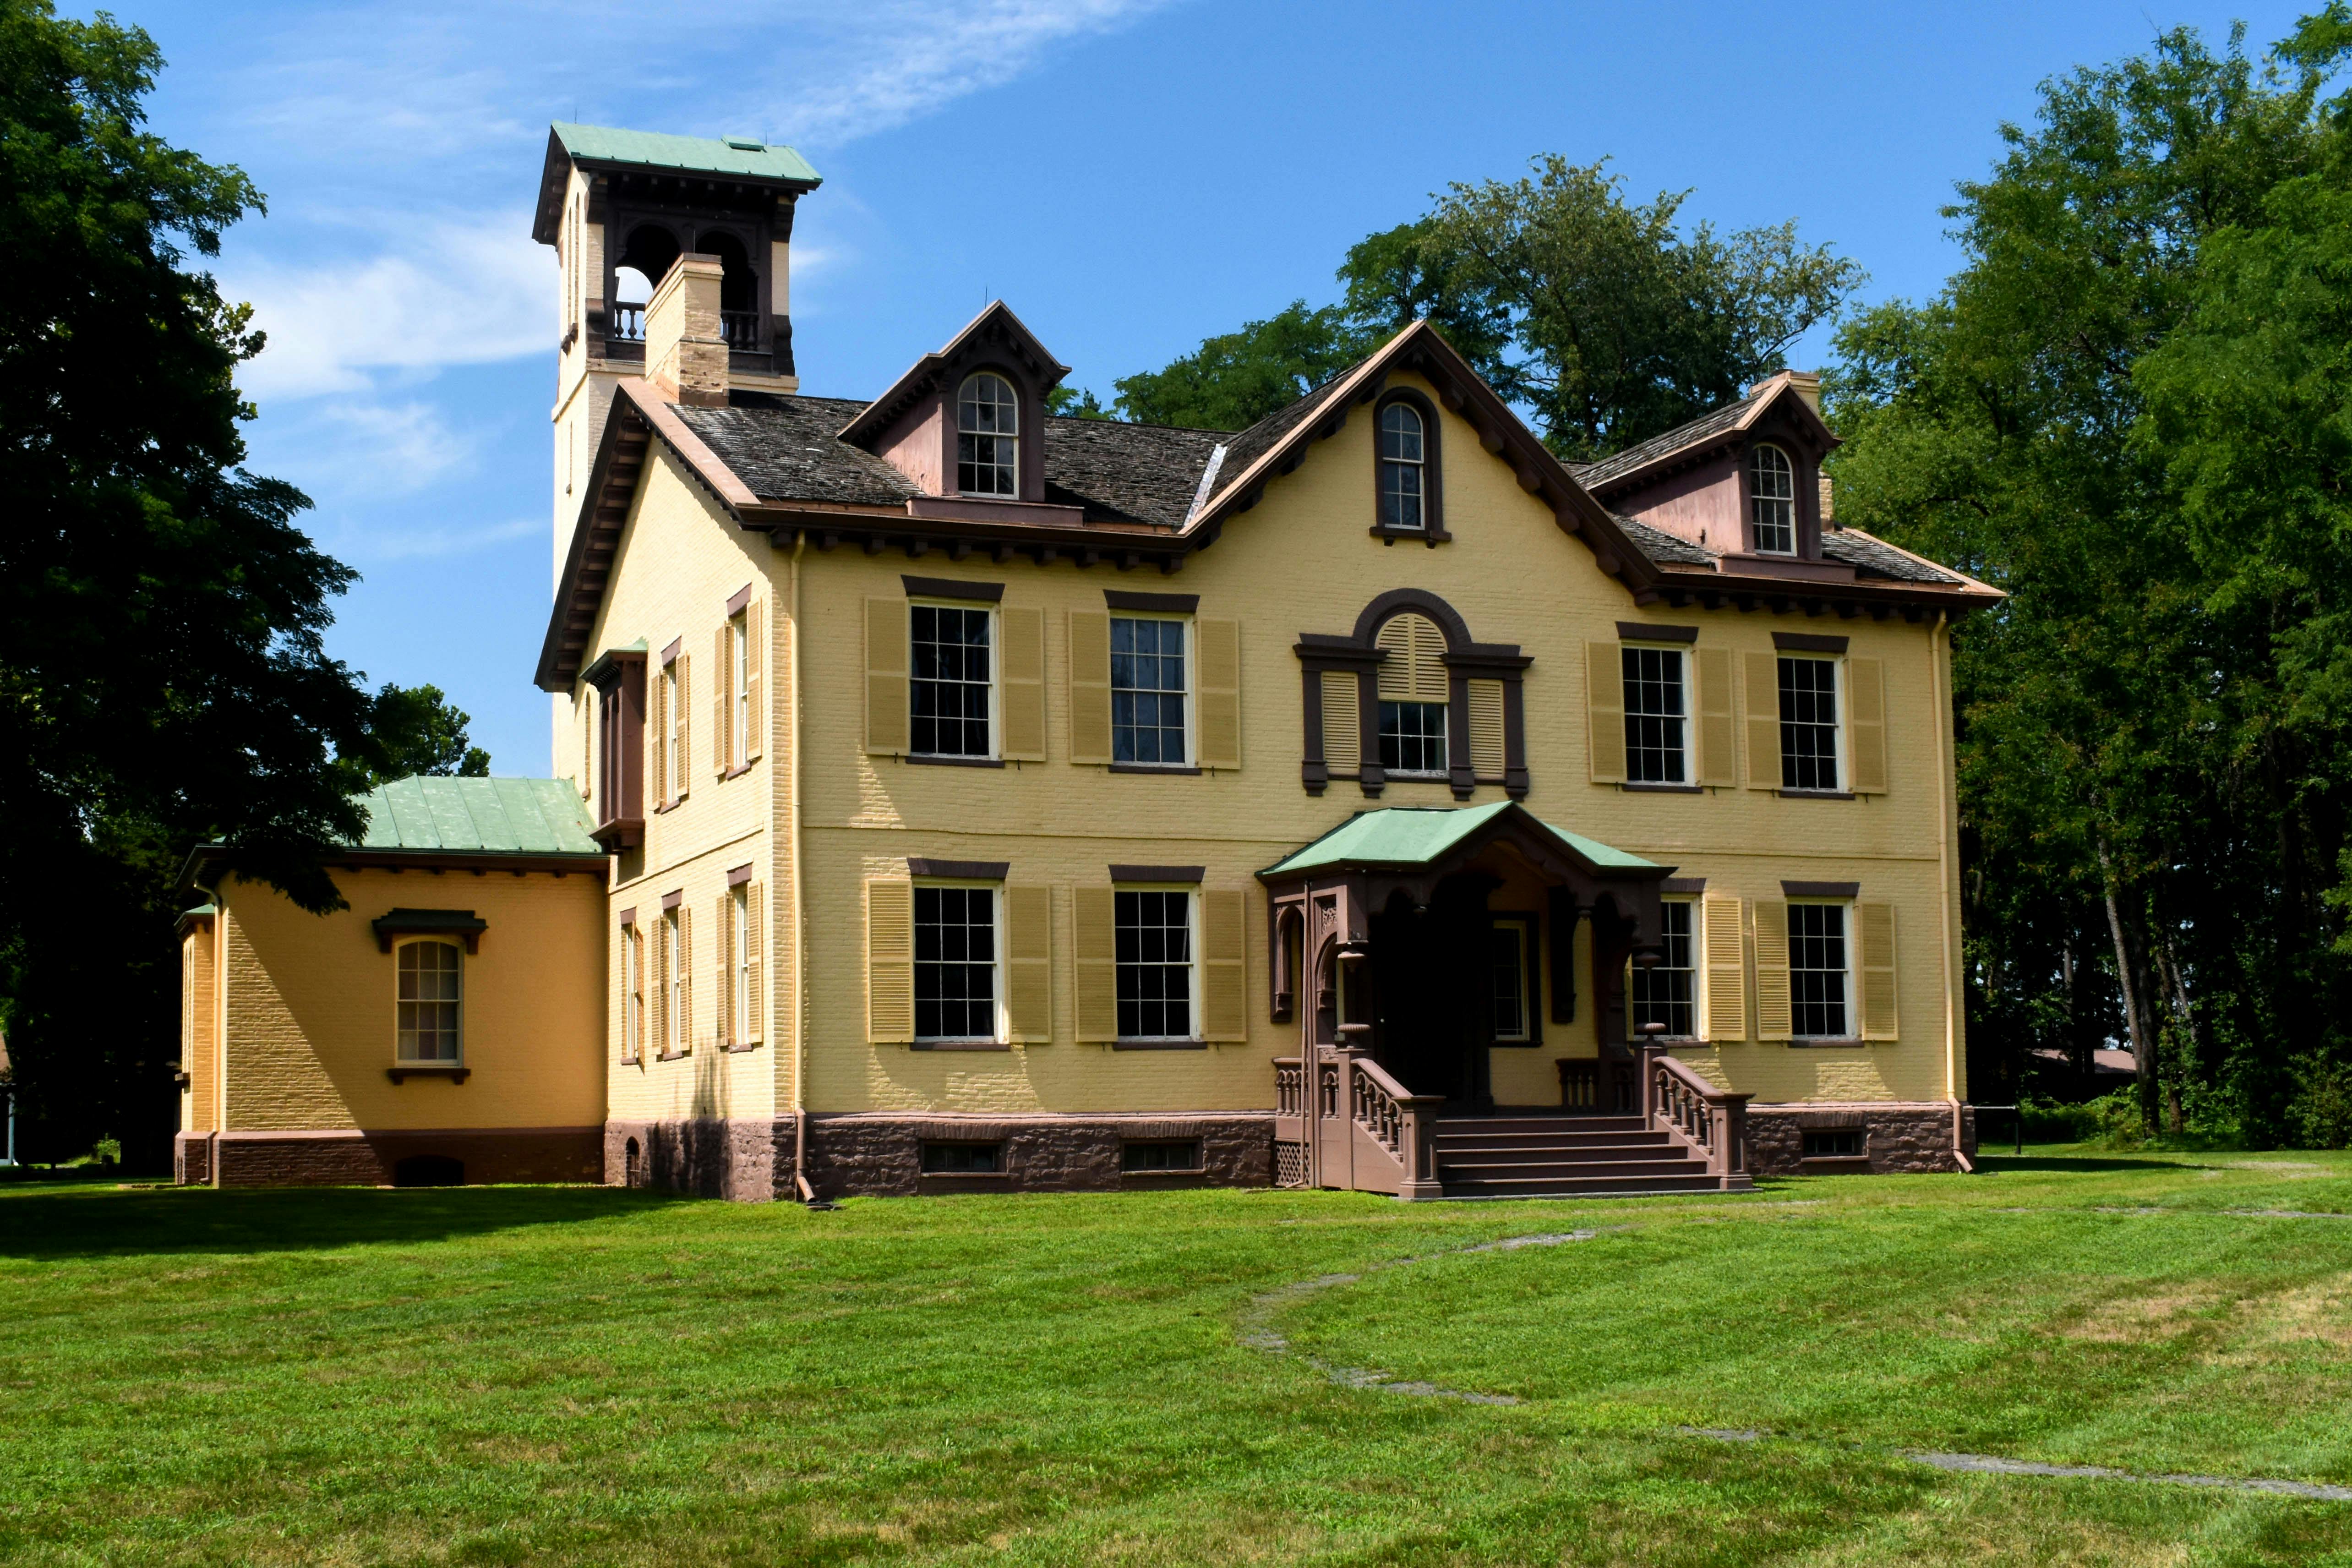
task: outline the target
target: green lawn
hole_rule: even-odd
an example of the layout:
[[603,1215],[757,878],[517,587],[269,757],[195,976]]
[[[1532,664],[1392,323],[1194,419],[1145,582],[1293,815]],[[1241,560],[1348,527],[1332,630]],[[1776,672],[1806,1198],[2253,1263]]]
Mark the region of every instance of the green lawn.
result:
[[[1780,1181],[1751,1195],[1585,1203],[1402,1205],[1368,1196],[1257,1192],[869,1201],[819,1214],[571,1188],[228,1194],[29,1185],[0,1188],[0,1563],[2352,1563],[2352,1503],[2129,1481],[1946,1473],[1910,1450],[2352,1486],[2352,1158],[2334,1153],[2081,1158],[2042,1150],[1976,1176]],[[1470,1252],[1489,1240],[1586,1233],[1587,1239]],[[1381,1378],[1517,1404],[1401,1393]]]

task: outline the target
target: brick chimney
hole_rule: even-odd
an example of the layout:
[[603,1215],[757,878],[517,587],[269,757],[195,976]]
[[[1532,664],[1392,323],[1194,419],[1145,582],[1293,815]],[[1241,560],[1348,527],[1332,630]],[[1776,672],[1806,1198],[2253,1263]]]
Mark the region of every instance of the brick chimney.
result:
[[1790,388],[1804,399],[1816,416],[1822,415],[1821,378],[1818,373],[1794,371],[1783,372]]
[[721,309],[722,264],[716,256],[690,253],[680,256],[656,287],[645,313],[646,377],[663,396],[680,404],[721,407],[728,402],[729,351],[722,333]]

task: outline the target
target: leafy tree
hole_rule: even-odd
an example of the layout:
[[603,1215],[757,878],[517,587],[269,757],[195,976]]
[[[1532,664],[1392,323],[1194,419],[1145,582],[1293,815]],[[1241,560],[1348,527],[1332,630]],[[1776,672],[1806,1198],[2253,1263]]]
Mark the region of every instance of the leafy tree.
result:
[[362,745],[369,705],[348,671],[321,650],[329,601],[352,576],[292,526],[306,500],[288,485],[246,473],[234,367],[260,348],[245,307],[228,303],[188,258],[215,256],[222,229],[262,201],[242,172],[208,163],[144,131],[142,103],[162,60],[148,35],[111,21],[59,19],[47,0],[0,0],[0,275],[10,279],[11,307],[0,319],[0,486],[11,510],[0,538],[0,689],[18,763],[0,772],[0,806],[13,837],[0,868],[0,984],[19,1097],[38,1156],[110,1131],[148,1163],[167,1127],[177,1037],[170,925],[177,857],[198,839],[225,840],[247,868],[314,909],[335,899],[310,847],[361,826],[329,760]]
[[1339,307],[1309,310],[1302,299],[1267,320],[1248,322],[1236,331],[1206,339],[1199,349],[1156,372],[1140,373],[1117,381],[1117,407],[1123,418],[1148,424],[1216,430],[1238,430],[1287,405],[1361,357],[1361,338]]
[[2317,96],[2352,34],[2341,4],[2311,20],[2259,70],[2233,37],[2218,54],[2189,29],[2163,34],[2148,55],[2046,83],[2034,127],[2005,129],[2008,153],[1950,209],[1968,262],[1939,300],[1864,311],[1842,331],[1832,410],[1849,442],[1835,462],[1841,516],[1965,565],[2013,596],[1965,628],[1956,656],[1963,812],[1974,855],[1969,909],[1974,1024],[2044,1044],[2086,1011],[2077,985],[2088,912],[2107,938],[2094,964],[2121,1005],[2116,1032],[2134,1045],[2145,1129],[2200,1119],[2263,1140],[2311,1121],[2290,1104],[2347,1055],[2347,956],[2342,950],[2346,795],[2352,780],[2352,672],[2345,666],[2347,354],[2346,125]]
[[1052,416],[1106,421],[1112,419],[1112,414],[1101,405],[1094,392],[1058,384],[1046,396],[1046,412]]
[[389,682],[373,698],[364,742],[355,752],[338,759],[338,768],[347,790],[357,794],[397,779],[420,775],[482,777],[488,774],[490,757],[485,749],[470,745],[467,731],[471,716],[449,703],[438,687],[427,683],[410,689]]

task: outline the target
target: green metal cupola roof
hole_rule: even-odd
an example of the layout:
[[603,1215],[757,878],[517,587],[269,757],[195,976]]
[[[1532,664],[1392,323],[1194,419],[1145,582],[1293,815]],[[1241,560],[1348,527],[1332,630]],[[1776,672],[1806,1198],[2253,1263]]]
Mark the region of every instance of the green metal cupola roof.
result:
[[615,171],[640,171],[740,185],[763,186],[795,196],[820,184],[823,178],[794,148],[744,135],[706,138],[563,122],[552,123],[532,237],[541,244],[553,243],[560,223],[568,169],[570,164]]

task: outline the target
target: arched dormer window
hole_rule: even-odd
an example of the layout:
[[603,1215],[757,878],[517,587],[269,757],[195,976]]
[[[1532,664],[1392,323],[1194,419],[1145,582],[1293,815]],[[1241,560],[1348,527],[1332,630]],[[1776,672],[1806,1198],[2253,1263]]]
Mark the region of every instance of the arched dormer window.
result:
[[1476,643],[1460,615],[1442,599],[1422,589],[1398,589],[1381,595],[1364,608],[1349,636],[1305,633],[1296,649],[1305,669],[1302,784],[1318,795],[1335,779],[1356,779],[1366,796],[1380,796],[1391,779],[1444,784],[1459,800],[1470,798],[1479,784],[1501,784],[1512,798],[1524,798],[1528,790],[1521,692],[1523,672],[1531,660],[1514,645]]
[[1438,431],[1434,408],[1415,392],[1401,388],[1386,394],[1377,405],[1375,420],[1376,510],[1371,533],[1391,542],[1399,538],[1418,538],[1433,546],[1451,538],[1444,529]]
[[453,942],[422,939],[404,943],[397,949],[396,1059],[404,1063],[457,1063],[461,1054],[461,947]]
[[1751,522],[1754,549],[1757,552],[1794,555],[1797,552],[1795,468],[1786,452],[1773,445],[1759,445],[1750,452],[1749,462]]
[[957,406],[958,489],[965,495],[1019,496],[1018,448],[1019,417],[1015,391],[1003,376],[982,371],[965,379],[959,393]]

